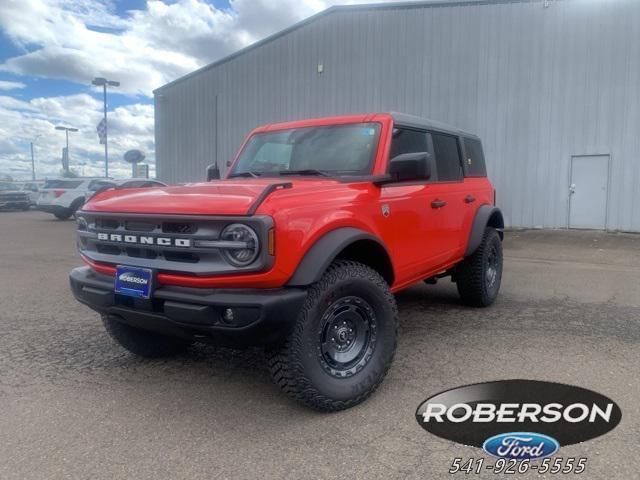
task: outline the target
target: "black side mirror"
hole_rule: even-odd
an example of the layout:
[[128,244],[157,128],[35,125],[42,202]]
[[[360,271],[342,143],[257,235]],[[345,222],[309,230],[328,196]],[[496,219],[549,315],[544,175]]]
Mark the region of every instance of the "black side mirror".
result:
[[429,161],[430,154],[427,152],[416,152],[412,153],[400,154],[389,161],[389,174],[392,181],[423,180],[428,180],[431,176],[431,164]]
[[213,164],[208,166],[206,170],[207,174],[207,181],[218,179],[221,177],[219,168],[218,168],[217,164]]

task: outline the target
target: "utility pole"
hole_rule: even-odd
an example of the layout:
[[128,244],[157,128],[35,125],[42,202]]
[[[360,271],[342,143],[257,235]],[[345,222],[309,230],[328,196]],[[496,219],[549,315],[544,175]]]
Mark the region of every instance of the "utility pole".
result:
[[30,143],[31,155],[31,161],[32,177],[32,181],[36,180],[35,166],[34,151],[34,144],[41,135],[37,135]]
[[108,177],[108,137],[107,114],[107,86],[111,86],[116,87],[120,85],[120,82],[114,81],[110,81],[103,77],[96,77],[92,82],[93,85],[103,87],[103,95],[104,129],[104,139],[105,161],[105,177]]

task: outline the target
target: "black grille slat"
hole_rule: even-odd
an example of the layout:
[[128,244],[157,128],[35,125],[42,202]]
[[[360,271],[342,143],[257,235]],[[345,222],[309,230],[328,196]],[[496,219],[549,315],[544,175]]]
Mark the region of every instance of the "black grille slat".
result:
[[120,221],[115,219],[100,219],[98,223],[99,227],[103,229],[115,230],[116,229],[120,226]]
[[127,221],[125,224],[125,229],[131,231],[146,232],[150,232],[154,231],[158,226],[154,223],[134,221]]
[[101,244],[97,243],[96,245],[96,249],[99,253],[106,254],[115,255],[119,255],[122,251],[120,247],[114,245],[108,244]]
[[188,234],[192,234],[196,233],[197,229],[196,225],[192,223],[172,222],[165,222],[162,226],[162,233]]
[[188,252],[167,251],[163,251],[162,253],[166,261],[189,263],[199,263],[200,257],[196,254]]
[[151,249],[140,248],[134,247],[127,247],[126,250],[126,254],[131,257],[140,258],[153,259],[157,258],[158,254],[157,252]]

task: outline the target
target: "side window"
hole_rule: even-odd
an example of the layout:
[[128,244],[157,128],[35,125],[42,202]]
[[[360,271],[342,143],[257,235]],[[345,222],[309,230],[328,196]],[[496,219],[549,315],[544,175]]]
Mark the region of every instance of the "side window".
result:
[[466,157],[464,162],[465,172],[465,176],[476,177],[484,177],[487,175],[485,161],[482,146],[480,140],[472,138],[464,138],[464,142]]
[[394,128],[389,158],[392,159],[398,155],[408,153],[425,152],[429,152],[426,132],[403,128]]
[[438,175],[438,181],[442,182],[461,181],[463,176],[460,151],[457,137],[449,135],[437,133],[431,133]]

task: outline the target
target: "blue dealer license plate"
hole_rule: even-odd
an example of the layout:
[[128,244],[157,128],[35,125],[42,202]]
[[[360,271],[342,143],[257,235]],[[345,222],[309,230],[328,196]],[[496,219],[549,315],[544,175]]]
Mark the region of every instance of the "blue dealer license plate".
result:
[[115,280],[115,293],[118,294],[147,299],[149,298],[152,290],[153,274],[152,270],[141,268],[125,266],[117,266]]

